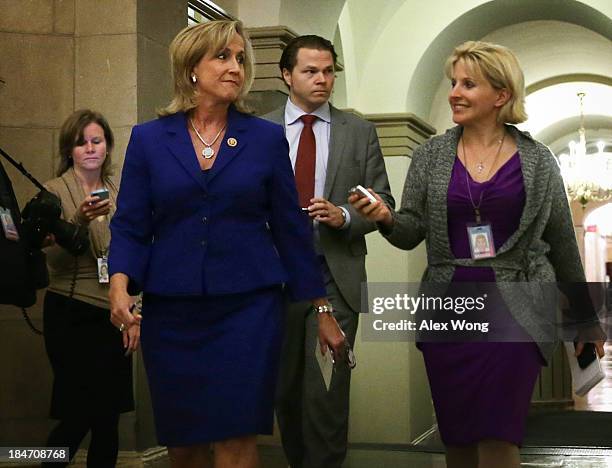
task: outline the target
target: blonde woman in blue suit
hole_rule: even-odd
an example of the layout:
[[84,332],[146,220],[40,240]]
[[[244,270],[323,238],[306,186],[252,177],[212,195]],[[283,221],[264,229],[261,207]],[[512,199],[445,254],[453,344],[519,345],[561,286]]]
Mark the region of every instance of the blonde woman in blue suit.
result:
[[[111,223],[112,240],[109,259],[111,278],[111,321],[123,333],[126,349],[134,349],[139,343],[128,331],[141,321],[142,350],[150,386],[159,442],[168,446],[172,466],[208,466],[209,446],[214,446],[214,466],[257,467],[256,433],[272,433],[273,401],[281,343],[283,291],[293,300],[310,300],[319,313],[319,342],[340,354],[344,339],[328,304],[306,217],[300,209],[282,127],[243,113],[243,101],[253,80],[253,54],[240,21],[214,21],[181,30],[171,45],[175,97],[158,119],[135,127],[127,150],[116,214]],[[129,293],[144,291],[143,317],[129,313]]]

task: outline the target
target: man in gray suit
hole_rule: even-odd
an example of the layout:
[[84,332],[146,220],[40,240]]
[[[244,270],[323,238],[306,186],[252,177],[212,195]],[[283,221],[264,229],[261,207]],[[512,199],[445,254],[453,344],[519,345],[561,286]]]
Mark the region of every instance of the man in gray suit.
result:
[[[376,226],[360,217],[347,202],[348,190],[359,184],[373,188],[389,206],[394,206],[383,159],[374,125],[351,114],[340,111],[328,103],[335,79],[336,54],[330,41],[317,36],[300,36],[289,43],[283,52],[279,66],[290,93],[286,105],[263,117],[284,126],[288,142],[302,208],[312,221],[316,249],[320,256],[322,270],[326,280],[328,298],[334,309],[333,314],[343,330],[350,345],[354,345],[360,307],[360,284],[366,281],[365,263],[366,247],[364,235],[374,230]],[[346,456],[349,406],[350,370],[346,360],[337,359],[330,386],[328,391],[315,357],[317,342],[317,313],[327,313],[315,310],[306,303],[288,305],[277,401],[277,414],[284,450],[292,468],[339,468]]]

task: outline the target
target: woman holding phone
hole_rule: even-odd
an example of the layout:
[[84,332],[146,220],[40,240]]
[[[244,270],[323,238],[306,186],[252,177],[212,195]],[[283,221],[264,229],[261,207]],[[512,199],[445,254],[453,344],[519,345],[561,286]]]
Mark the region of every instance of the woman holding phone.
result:
[[[507,326],[510,333],[495,340],[482,342],[423,342],[418,345],[423,353],[441,437],[446,447],[447,466],[451,468],[478,467],[519,468],[519,447],[522,441],[533,388],[542,365],[550,358],[555,345],[553,336],[542,332],[538,325],[547,321],[545,316],[555,305],[540,301],[541,286],[526,283],[547,283],[584,284],[585,280],[566,194],[557,162],[547,147],[513,125],[525,121],[523,73],[515,54],[504,46],[471,40],[458,46],[447,60],[445,72],[450,81],[448,100],[456,126],[422,144],[414,152],[404,187],[401,209],[396,212],[385,205],[377,194],[374,204],[353,194],[348,200],[360,214],[379,225],[379,229],[390,243],[407,251],[426,241],[428,264],[422,280],[427,284],[452,284],[454,289],[465,293],[475,282],[499,292],[502,300],[485,311]],[[602,337],[596,317],[591,317],[594,334],[588,341]],[[596,341],[597,352],[603,356],[603,341]],[[581,352],[584,343],[579,343],[577,354]]]
[[118,189],[111,177],[111,154],[114,144],[113,134],[107,121],[101,114],[90,110],[78,110],[67,118],[61,128],[59,142],[59,166],[56,178],[46,182],[45,187],[60,199],[62,206],[62,218],[70,222],[88,228],[90,247],[83,255],[75,256],[50,240],[53,245],[46,249],[50,278],[50,284],[45,297],[43,313],[46,350],[53,370],[54,379],[50,416],[59,421],[48,436],[47,447],[68,447],[72,459],[85,435],[91,430],[91,438],[87,459],[87,466],[115,466],[118,450],[118,426],[120,413],[133,410],[131,358],[128,353],[137,346],[139,327],[131,327],[129,340],[124,338],[108,321],[109,314],[107,260],[110,238],[109,221],[114,212]]

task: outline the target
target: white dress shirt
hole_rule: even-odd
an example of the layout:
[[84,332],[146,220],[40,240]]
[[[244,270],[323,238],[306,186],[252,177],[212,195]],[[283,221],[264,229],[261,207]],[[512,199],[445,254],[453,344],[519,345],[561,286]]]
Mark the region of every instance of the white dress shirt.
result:
[[[315,138],[316,146],[315,180],[314,193],[314,197],[323,197],[327,170],[327,166],[329,155],[329,146],[331,126],[330,104],[326,102],[310,114],[318,117],[313,124],[313,130]],[[293,103],[289,97],[285,109],[285,131],[289,146],[289,154],[294,172],[300,136],[304,126],[300,116],[308,114]],[[345,208],[339,207],[345,214],[345,222],[341,228],[347,228],[350,222],[350,214]]]

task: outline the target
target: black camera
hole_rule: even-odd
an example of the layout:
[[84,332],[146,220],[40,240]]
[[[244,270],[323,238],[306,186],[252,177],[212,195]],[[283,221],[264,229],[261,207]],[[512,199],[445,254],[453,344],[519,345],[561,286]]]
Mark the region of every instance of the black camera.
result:
[[68,222],[61,219],[61,202],[59,198],[46,190],[41,190],[34,198],[27,203],[22,213],[22,230],[24,239],[34,248],[40,248],[45,238],[49,233],[53,234],[57,243],[71,254],[77,256],[83,254],[89,247],[88,232],[86,228]]

